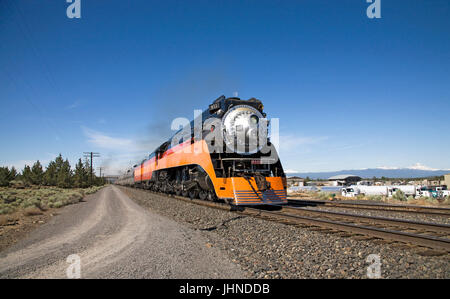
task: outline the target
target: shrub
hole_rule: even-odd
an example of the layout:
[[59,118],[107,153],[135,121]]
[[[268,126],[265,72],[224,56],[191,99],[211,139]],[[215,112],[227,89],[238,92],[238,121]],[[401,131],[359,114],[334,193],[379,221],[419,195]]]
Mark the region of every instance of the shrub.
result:
[[9,214],[15,211],[16,210],[12,207],[8,205],[2,204],[0,204],[0,214]]
[[23,213],[25,217],[26,216],[30,216],[41,215],[43,214],[41,210],[39,208],[35,207],[29,207],[25,209]]
[[404,193],[404,192],[399,189],[393,194],[392,199],[398,201],[406,201],[406,197]]
[[370,195],[366,197],[368,198],[368,199],[372,201],[383,201],[383,196],[379,195]]
[[[20,209],[24,210],[29,208],[30,210],[34,208],[43,211],[49,208],[59,208],[63,206],[80,202],[85,195],[95,193],[103,187],[96,186],[86,189],[64,189],[56,187],[51,187],[27,189],[18,189],[0,188],[0,214],[8,214]],[[23,184],[19,182],[17,185]]]
[[364,194],[357,194],[356,197],[357,200],[364,200],[366,197],[366,195]]
[[444,204],[450,204],[450,195],[448,196],[446,196],[444,200]]
[[79,192],[71,192],[67,194],[66,197],[68,203],[76,203],[81,201],[83,197],[83,195]]
[[408,203],[412,203],[416,200],[415,199],[411,194],[410,196],[408,196],[407,201]]
[[427,203],[434,204],[438,203],[438,200],[436,198],[430,197],[426,197],[425,199]]
[[[85,194],[87,195],[95,193],[100,190],[103,186],[95,186],[85,189]],[[322,195],[323,196],[322,194],[321,196],[321,193],[327,195],[327,193],[323,192],[319,192],[318,196],[319,196],[320,199]]]
[[[318,194],[318,198],[321,200],[328,200],[331,196],[331,194],[329,193],[323,192],[319,192]],[[97,192],[95,191],[91,193]]]
[[53,203],[53,207],[55,208],[59,208],[65,205],[62,201],[57,201]]
[[13,194],[9,193],[11,194],[6,194],[2,195],[2,200],[6,203],[11,203],[16,201],[17,200],[17,196]]
[[39,199],[35,197],[32,197],[27,199],[23,201],[22,200],[21,207],[24,208],[33,207],[40,208],[41,204],[40,200]]
[[24,182],[25,181],[19,180],[13,180],[9,183],[12,188],[21,189],[25,188],[25,187],[29,185]]

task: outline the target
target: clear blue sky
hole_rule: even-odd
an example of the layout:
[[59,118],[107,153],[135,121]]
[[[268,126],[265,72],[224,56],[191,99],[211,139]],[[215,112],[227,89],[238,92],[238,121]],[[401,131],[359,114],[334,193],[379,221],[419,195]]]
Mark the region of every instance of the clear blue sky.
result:
[[320,171],[384,166],[405,167],[419,162],[433,168],[450,169],[450,4],[447,0],[381,0],[381,19],[367,19],[365,0],[307,1],[246,0],[118,1],[81,0],[81,19],[66,18],[66,0],[1,0],[0,5],[0,119],[1,131],[0,164],[21,166],[37,159],[47,162],[60,152],[74,162],[85,151],[97,151],[103,155],[97,166],[104,165],[110,173],[141,158],[170,135],[170,122],[175,117],[192,117],[194,108],[203,109],[222,93],[230,97],[236,90],[242,98],[256,97],[262,100],[269,117],[279,117],[282,137],[281,154],[285,168],[300,171]]

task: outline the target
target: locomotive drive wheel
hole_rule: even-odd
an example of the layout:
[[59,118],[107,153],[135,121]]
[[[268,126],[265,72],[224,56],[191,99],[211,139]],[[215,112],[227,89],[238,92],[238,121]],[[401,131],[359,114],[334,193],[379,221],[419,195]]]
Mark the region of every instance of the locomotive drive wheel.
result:
[[197,189],[193,188],[189,190],[189,197],[192,199],[194,199],[198,197],[199,191]]
[[180,188],[176,188],[175,190],[175,194],[178,196],[180,196],[182,194],[182,190]]
[[201,190],[199,193],[199,198],[202,200],[206,200],[208,196],[208,192],[204,190]]
[[207,195],[207,200],[210,201],[217,201],[217,198],[214,192],[215,191],[209,191]]

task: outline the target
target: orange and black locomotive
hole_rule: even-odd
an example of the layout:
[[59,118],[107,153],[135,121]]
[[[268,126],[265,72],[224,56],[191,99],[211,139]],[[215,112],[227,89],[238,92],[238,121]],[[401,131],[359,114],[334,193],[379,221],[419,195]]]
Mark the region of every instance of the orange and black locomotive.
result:
[[275,147],[268,137],[268,123],[261,101],[254,98],[245,101],[235,97],[228,98],[222,96],[217,99],[204,111],[194,118],[190,123],[180,126],[180,130],[167,141],[162,144],[141,163],[136,165],[117,181],[118,184],[128,185],[160,192],[173,194],[214,201],[219,200],[235,205],[281,204],[287,203],[286,194],[286,178]]

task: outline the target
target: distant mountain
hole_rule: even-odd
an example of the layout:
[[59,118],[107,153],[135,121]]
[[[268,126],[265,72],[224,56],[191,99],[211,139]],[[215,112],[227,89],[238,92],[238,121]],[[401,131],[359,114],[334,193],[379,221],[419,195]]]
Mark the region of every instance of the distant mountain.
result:
[[297,172],[287,171],[287,177],[296,176],[304,178],[308,177],[312,179],[327,179],[330,177],[337,175],[344,175],[346,174],[359,176],[363,178],[371,178],[375,177],[379,178],[383,177],[392,178],[416,178],[437,176],[441,176],[445,174],[449,174],[450,170],[427,169],[423,167],[409,168],[397,168],[382,167],[378,168],[355,170],[346,170],[326,172]]

